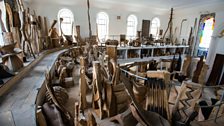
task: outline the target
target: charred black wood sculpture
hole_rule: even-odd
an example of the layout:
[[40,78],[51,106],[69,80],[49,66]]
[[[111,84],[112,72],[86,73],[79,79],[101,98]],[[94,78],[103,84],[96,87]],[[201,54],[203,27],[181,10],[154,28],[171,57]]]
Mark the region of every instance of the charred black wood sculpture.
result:
[[164,79],[153,78],[149,78],[147,79],[149,80],[145,81],[145,85],[146,85],[148,90],[147,93],[148,91],[147,99],[147,103],[146,110],[158,113],[159,114],[166,119],[168,119],[168,113],[170,112],[167,112],[167,108],[168,106],[166,102],[165,104],[165,100],[164,96],[166,92],[166,86],[164,81],[162,80]]
[[202,68],[203,66],[203,62],[204,56],[201,56],[200,58],[200,62],[199,60],[195,71],[194,72],[193,79],[192,77],[192,82],[198,83],[198,79]]

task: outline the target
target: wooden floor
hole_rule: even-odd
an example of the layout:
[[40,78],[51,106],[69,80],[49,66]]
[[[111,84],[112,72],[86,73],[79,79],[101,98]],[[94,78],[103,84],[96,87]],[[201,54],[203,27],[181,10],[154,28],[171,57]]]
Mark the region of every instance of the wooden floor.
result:
[[37,94],[39,89],[43,83],[45,78],[45,72],[47,68],[51,68],[56,60],[58,55],[64,51],[66,50],[62,50],[50,54],[45,57],[31,69],[29,73],[20,81],[5,95],[0,98],[0,126],[34,126],[36,125],[35,116],[35,102]]

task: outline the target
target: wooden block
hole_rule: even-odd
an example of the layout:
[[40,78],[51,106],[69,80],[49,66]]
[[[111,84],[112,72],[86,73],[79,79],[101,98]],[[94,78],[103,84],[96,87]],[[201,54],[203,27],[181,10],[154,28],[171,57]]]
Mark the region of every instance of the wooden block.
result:
[[64,86],[67,88],[73,87],[74,86],[74,82],[73,77],[66,77],[64,80]]
[[47,126],[46,120],[43,114],[42,109],[38,109],[36,113],[37,122],[39,125],[40,126]]

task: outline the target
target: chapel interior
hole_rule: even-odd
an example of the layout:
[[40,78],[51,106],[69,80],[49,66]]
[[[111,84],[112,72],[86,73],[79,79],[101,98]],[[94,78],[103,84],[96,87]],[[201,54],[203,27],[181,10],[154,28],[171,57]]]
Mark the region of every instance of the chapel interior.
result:
[[0,0],[0,126],[224,126],[224,0]]

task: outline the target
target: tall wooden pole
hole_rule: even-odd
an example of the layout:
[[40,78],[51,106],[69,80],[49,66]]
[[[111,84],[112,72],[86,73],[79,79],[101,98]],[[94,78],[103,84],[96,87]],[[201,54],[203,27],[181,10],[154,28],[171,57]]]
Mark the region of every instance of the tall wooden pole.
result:
[[170,28],[169,26],[170,30],[169,28],[170,32],[170,35],[169,33],[170,39],[170,41],[173,45],[173,33],[172,28],[173,30],[173,21],[172,23],[173,17],[173,8],[171,8],[170,22]]
[[171,8],[170,20],[169,20],[167,29],[166,30],[163,36],[162,40],[164,41],[166,34],[169,28],[170,32],[170,36],[169,34],[170,42],[173,43],[173,42],[172,38],[173,39],[172,35],[173,37],[172,32],[172,28],[173,22],[172,24],[173,16],[173,8]]
[[88,12],[88,16],[89,30],[89,38],[91,38],[92,34],[91,26],[90,17],[90,7],[89,0],[87,0]]

